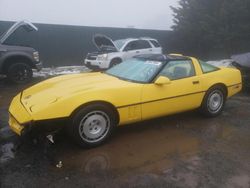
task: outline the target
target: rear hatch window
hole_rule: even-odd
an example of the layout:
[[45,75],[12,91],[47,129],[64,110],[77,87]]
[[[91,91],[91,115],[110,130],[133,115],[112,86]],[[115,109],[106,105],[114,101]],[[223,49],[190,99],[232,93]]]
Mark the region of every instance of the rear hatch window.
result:
[[159,48],[157,47],[161,47],[159,43],[158,42],[154,40],[150,40],[150,42],[155,46],[153,47]]

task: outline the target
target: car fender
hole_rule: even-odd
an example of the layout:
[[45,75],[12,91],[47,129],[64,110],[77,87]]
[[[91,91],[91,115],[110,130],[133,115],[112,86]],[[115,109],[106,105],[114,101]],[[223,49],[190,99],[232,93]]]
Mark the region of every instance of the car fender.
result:
[[242,80],[240,71],[236,69],[232,68],[221,68],[220,70],[207,74],[203,74],[201,77],[201,81],[203,90],[206,91],[210,88],[214,86],[219,84],[224,85],[227,89],[227,97],[230,97],[242,89]]
[[118,58],[122,59],[122,52],[111,52],[113,53],[108,53],[108,58],[110,61],[110,63],[113,59]]
[[[114,89],[112,90],[93,91],[80,93],[76,93],[72,95],[66,96],[60,99],[60,98],[49,104],[43,104],[45,105],[35,112],[32,112],[32,116],[35,121],[48,119],[65,118],[69,118],[75,110],[82,106],[86,104],[102,101],[103,102],[108,103],[115,107],[119,114],[119,117],[122,123],[126,121],[133,122],[131,121],[136,121],[141,119],[141,113],[139,104],[134,106],[135,107],[130,107],[130,104],[137,104],[140,100],[140,94],[141,88],[135,86],[132,90],[136,92],[126,92],[126,88],[117,90]],[[129,111],[127,110],[131,110],[135,113],[132,119],[128,119]]]
[[9,59],[13,58],[17,57],[16,58],[20,57],[25,58],[31,62],[33,62],[33,56],[32,58],[31,54],[24,52],[7,52],[4,54],[3,55],[0,60],[0,69],[2,73],[4,67]]
[[122,63],[123,59],[121,57],[115,56],[117,57],[112,58],[110,62],[110,64],[113,60],[117,59],[121,60]]

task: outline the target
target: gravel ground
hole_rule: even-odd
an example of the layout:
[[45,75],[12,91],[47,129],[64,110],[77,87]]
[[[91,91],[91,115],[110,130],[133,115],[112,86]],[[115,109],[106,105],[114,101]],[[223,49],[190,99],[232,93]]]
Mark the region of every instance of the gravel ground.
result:
[[217,118],[209,119],[202,117],[195,111],[149,121],[118,128],[113,137],[105,145],[92,149],[82,149],[73,144],[63,132],[56,135],[54,146],[46,141],[38,143],[28,140],[18,147],[19,139],[8,129],[8,107],[12,97],[26,87],[46,78],[48,76],[37,76],[32,83],[24,86],[19,86],[7,84],[4,79],[0,80],[0,187],[125,187],[181,187],[185,188],[202,187],[225,187],[250,188],[250,98],[248,93],[242,93],[228,100],[223,114]]

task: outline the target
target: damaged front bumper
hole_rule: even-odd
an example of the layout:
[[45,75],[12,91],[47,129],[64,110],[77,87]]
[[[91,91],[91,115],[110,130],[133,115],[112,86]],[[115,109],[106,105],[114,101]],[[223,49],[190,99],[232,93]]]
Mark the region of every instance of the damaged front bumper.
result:
[[84,65],[91,69],[94,68],[106,69],[109,68],[109,62],[111,61],[107,60],[93,60],[85,59],[84,61]]
[[27,134],[31,134],[35,136],[41,134],[45,134],[53,132],[63,128],[65,123],[67,122],[67,119],[63,118],[58,119],[42,120],[37,121],[33,120],[32,116],[31,115],[25,108],[21,101],[21,94],[18,94],[12,101],[9,110],[9,125],[12,131],[16,133],[17,135],[22,136],[26,136]]
[[32,117],[22,104],[21,101],[21,93],[14,97],[14,98],[11,103],[9,109],[9,124],[11,129],[17,134],[21,136],[24,133],[28,126],[27,125],[31,124],[32,120]]
[[[12,131],[16,133],[17,135],[22,136],[26,135],[28,131],[29,133],[30,129],[31,126],[27,124],[25,125],[21,125],[14,117],[14,116],[9,113],[9,125]],[[30,122],[29,124],[31,124]]]

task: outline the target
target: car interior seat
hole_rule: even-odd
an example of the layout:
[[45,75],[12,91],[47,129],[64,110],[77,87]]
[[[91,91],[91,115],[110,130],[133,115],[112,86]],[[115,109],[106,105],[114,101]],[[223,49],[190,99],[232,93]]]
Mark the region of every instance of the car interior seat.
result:
[[178,68],[178,66],[174,68],[174,77],[175,79],[184,78],[188,76],[188,72],[186,68],[182,67],[179,66]]

